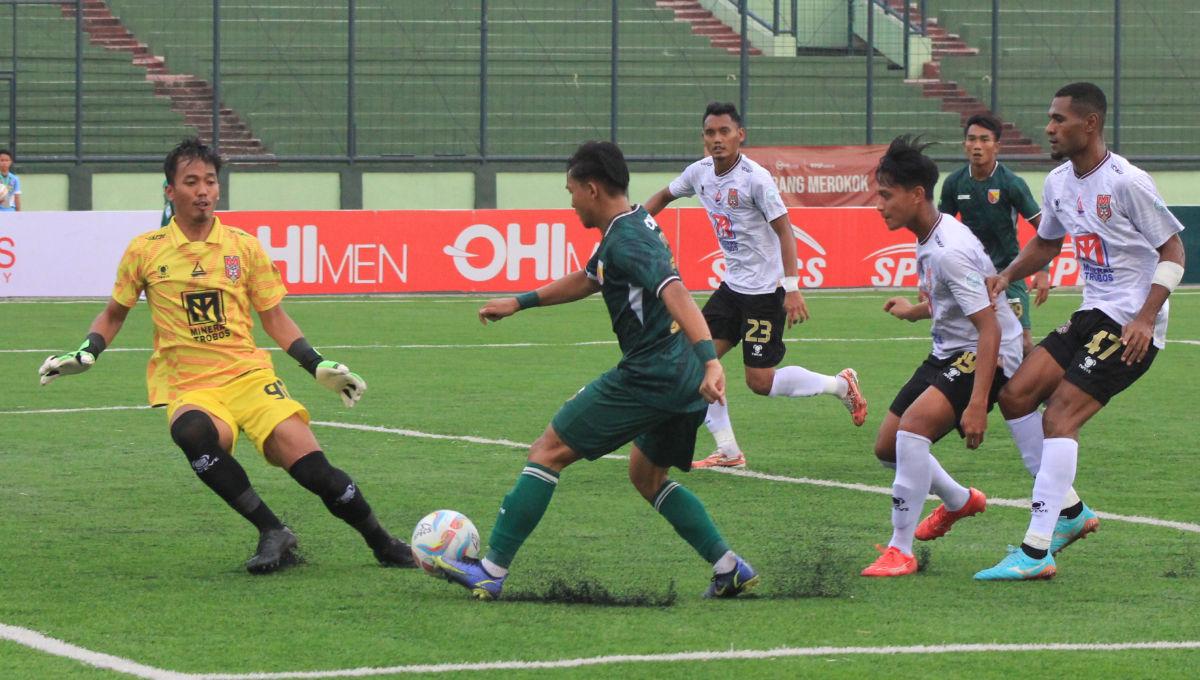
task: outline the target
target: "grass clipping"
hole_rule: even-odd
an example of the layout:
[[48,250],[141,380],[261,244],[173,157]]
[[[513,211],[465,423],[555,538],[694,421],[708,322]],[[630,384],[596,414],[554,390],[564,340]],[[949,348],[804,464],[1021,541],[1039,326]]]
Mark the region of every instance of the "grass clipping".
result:
[[615,593],[594,579],[586,578],[575,581],[569,581],[557,576],[551,580],[542,591],[525,591],[505,592],[501,601],[551,603],[613,607],[654,607],[663,608],[673,606],[678,598],[674,580],[670,582],[666,591],[662,593],[639,591],[624,593]]

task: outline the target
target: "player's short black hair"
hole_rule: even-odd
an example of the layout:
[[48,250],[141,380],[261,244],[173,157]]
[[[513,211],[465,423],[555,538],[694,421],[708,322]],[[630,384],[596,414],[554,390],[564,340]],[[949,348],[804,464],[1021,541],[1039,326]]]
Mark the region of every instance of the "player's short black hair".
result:
[[178,164],[182,160],[197,160],[212,165],[219,175],[222,165],[222,160],[219,154],[209,146],[196,137],[185,139],[172,149],[165,159],[163,168],[168,184],[173,185]]
[[587,141],[580,146],[567,162],[568,175],[577,181],[597,181],[606,186],[613,193],[626,194],[628,190],[630,175],[622,150],[615,144],[607,141]]
[[938,179],[938,169],[934,161],[922,153],[930,144],[920,142],[920,136],[902,135],[891,142],[887,151],[881,158],[876,170],[876,178],[882,186],[891,186],[898,185],[910,190],[918,186],[924,187],[927,200],[933,201],[934,188]]
[[1091,82],[1075,82],[1062,87],[1055,93],[1055,97],[1069,97],[1073,100],[1071,105],[1074,110],[1085,115],[1092,113],[1099,114],[1100,124],[1103,126],[1107,110],[1107,99],[1101,88]]
[[970,127],[974,125],[980,126],[992,132],[996,141],[1000,141],[1003,127],[1001,121],[993,115],[989,113],[981,113],[970,116],[963,127],[964,139]]
[[739,128],[743,126],[742,119],[734,103],[713,101],[708,103],[702,117],[702,125],[708,116],[713,116],[728,115],[731,119]]
[[14,154],[7,148],[0,148],[0,155],[8,155],[11,159],[15,159]]

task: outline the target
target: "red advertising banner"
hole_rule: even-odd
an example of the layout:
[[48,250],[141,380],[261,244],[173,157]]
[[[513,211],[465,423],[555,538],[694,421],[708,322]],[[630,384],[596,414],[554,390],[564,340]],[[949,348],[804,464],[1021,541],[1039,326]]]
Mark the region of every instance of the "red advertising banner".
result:
[[877,187],[874,171],[886,149],[886,145],[852,146],[743,147],[742,152],[768,170],[775,181],[785,204],[790,207],[872,207],[875,203]]
[[[288,290],[294,294],[437,292],[441,291],[506,292],[532,289],[583,267],[600,241],[600,230],[583,228],[572,210],[482,210],[474,211],[364,211],[224,212],[222,219],[257,236],[280,269]],[[889,232],[874,208],[794,208],[790,210],[802,288],[916,286],[915,238],[907,230]],[[714,290],[723,278],[726,264],[706,212],[699,208],[665,209],[657,218],[675,253],[685,285],[692,290]],[[1069,241],[1051,267],[1053,285],[1078,285],[1078,270]],[[1022,223],[1021,242],[1032,236],[1032,226]]]

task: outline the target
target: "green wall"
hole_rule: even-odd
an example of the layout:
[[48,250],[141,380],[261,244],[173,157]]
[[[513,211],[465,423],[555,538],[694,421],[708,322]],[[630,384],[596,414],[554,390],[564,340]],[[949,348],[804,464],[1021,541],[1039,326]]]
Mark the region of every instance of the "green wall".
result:
[[473,173],[464,172],[423,173],[372,172],[362,174],[362,200],[364,209],[384,210],[389,209],[470,209],[474,207],[475,197],[475,178]]
[[35,174],[23,173],[17,173],[21,182],[21,194],[22,210],[61,211],[68,209],[68,196],[69,182],[66,174]]
[[[475,200],[475,175],[469,172],[364,172],[362,180],[363,209],[471,209]],[[238,172],[234,170],[225,189],[232,209],[251,210],[318,209],[335,210],[340,208],[340,179],[338,173]],[[157,173],[98,173],[93,175],[92,204],[94,210],[157,210],[162,208],[161,175]],[[569,207],[569,198],[564,188],[563,172],[512,172],[496,174],[496,206],[505,209]],[[67,174],[20,172],[24,210],[68,210],[68,178]],[[1200,171],[1152,171],[1151,175],[1168,205],[1200,205]],[[631,175],[630,199],[640,203],[674,179],[676,172],[636,172]],[[1046,171],[1018,171],[1039,201]],[[943,161],[939,165],[943,178],[960,165]],[[700,205],[694,198],[678,200],[672,206],[687,207]]]
[[335,172],[231,172],[227,194],[230,210],[336,210],[340,208],[340,175]]

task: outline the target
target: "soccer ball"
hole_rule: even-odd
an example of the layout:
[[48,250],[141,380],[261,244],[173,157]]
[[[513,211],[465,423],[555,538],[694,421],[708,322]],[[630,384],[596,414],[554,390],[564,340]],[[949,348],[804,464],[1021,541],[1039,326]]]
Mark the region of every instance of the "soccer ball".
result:
[[455,559],[470,558],[479,558],[480,536],[472,521],[461,513],[451,510],[437,510],[427,515],[419,521],[413,532],[410,545],[415,559],[426,573],[440,577],[441,571],[433,562],[433,556],[442,556]]

